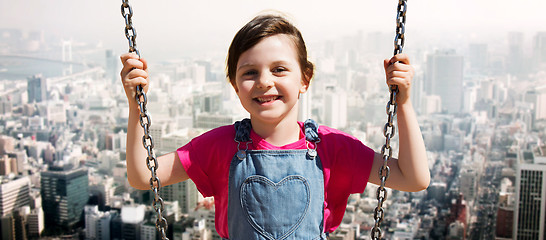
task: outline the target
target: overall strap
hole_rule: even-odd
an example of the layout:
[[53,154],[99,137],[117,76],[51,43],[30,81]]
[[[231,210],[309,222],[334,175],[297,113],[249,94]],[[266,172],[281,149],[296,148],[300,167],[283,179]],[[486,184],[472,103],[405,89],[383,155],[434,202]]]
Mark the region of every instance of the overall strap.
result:
[[[319,136],[318,131],[319,126],[318,125],[314,120],[310,119],[309,119],[304,122],[304,129],[306,140],[306,144],[307,150],[308,148],[307,154],[310,159],[313,159],[318,155],[317,150],[317,145],[321,140]],[[309,142],[313,142],[315,146],[312,148],[309,147]]]
[[[248,149],[249,144],[253,143],[250,137],[251,128],[252,128],[250,119],[246,118],[242,120],[235,122],[234,126],[236,131],[234,141],[237,142],[237,151],[236,155],[239,160],[242,160],[246,159],[246,153]],[[241,142],[246,143],[245,146],[246,144],[245,150],[241,149]]]
[[304,123],[304,130],[306,138],[307,141],[316,143],[320,142],[320,139],[318,134],[318,130],[319,126],[315,121],[311,119],[307,119]]
[[[252,127],[251,124],[250,119],[246,118],[242,120],[235,122],[234,125],[236,131],[234,140],[237,142],[245,142],[250,141],[250,132]],[[317,143],[321,141],[319,137],[318,132],[319,125],[315,121],[311,119],[307,119],[304,123],[304,128],[305,136],[307,141]]]
[[235,122],[234,126],[236,131],[234,140],[239,143],[240,142],[247,142],[251,140],[250,137],[251,128],[252,128],[250,119],[246,118],[245,119]]

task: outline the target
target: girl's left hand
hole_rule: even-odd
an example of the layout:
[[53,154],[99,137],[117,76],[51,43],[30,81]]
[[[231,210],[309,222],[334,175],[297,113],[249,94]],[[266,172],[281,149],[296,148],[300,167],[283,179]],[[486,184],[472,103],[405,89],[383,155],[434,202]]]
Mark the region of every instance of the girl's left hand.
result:
[[399,90],[396,101],[397,101],[397,104],[402,105],[408,101],[410,96],[411,85],[414,74],[414,68],[410,64],[409,57],[405,54],[398,54],[389,59],[384,59],[384,65],[386,76],[386,82],[389,86],[392,85],[397,85]]

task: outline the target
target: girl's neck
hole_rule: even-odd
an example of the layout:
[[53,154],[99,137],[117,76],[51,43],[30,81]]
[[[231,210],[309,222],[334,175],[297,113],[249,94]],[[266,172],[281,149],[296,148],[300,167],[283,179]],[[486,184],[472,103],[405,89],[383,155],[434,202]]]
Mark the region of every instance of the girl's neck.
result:
[[300,136],[300,127],[296,119],[288,119],[288,116],[282,120],[278,122],[263,122],[256,118],[251,118],[252,128],[256,134],[257,134],[269,143],[275,146],[282,146],[298,141]]

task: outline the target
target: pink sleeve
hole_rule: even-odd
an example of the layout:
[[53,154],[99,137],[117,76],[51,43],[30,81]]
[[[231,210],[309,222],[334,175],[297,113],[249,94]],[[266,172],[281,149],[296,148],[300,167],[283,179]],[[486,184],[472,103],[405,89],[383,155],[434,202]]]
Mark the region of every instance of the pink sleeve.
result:
[[179,158],[190,179],[196,184],[196,186],[203,196],[207,197],[216,195],[226,186],[229,170],[229,164],[236,151],[236,145],[233,139],[235,131],[232,125],[228,125],[214,129],[199,136],[193,139],[187,144],[179,148],[177,151]]
[[[206,161],[211,158],[203,157],[205,158],[199,158],[199,154],[191,154],[196,152],[200,152],[200,150],[194,148],[193,145],[193,140],[177,150],[178,155],[181,162],[186,172],[190,178],[195,184],[201,194],[205,197],[213,196],[214,192],[211,184],[211,180],[208,176],[205,171],[205,166],[208,165]],[[208,150],[204,152],[209,152]]]
[[[329,139],[323,143],[330,146],[323,146],[325,154],[328,157],[326,165],[330,168],[330,175],[332,182],[337,189],[339,186],[350,193],[362,193],[366,187],[373,162],[374,155],[374,151],[365,145],[358,139],[346,133],[330,128],[326,128],[322,133],[324,137]],[[319,143],[319,152],[321,147]]]
[[363,193],[367,184],[373,163],[374,156],[375,152],[371,149],[358,140],[355,139],[353,143],[355,146],[353,147],[354,151],[351,155],[347,150],[346,154],[347,154],[346,158],[350,159],[348,165],[354,165],[354,168],[349,168],[348,171],[352,171],[353,180],[352,182],[351,193]]

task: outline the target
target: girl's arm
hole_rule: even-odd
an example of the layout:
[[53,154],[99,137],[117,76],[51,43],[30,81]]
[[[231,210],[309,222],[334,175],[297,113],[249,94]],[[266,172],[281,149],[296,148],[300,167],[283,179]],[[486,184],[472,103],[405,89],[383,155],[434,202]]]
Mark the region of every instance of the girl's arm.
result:
[[[151,174],[146,163],[147,153],[142,144],[143,130],[140,124],[140,109],[135,99],[136,91],[136,86],[142,85],[145,92],[147,92],[149,80],[148,75],[147,62],[143,59],[139,59],[137,55],[133,53],[127,53],[120,56],[123,67],[120,74],[123,85],[129,104],[129,114],[127,130],[127,145],[126,149],[127,167],[127,174],[128,180],[132,187],[143,190],[150,189],[150,180]],[[160,180],[162,186],[168,185],[189,179],[180,161],[176,152],[172,152],[156,158],[159,166],[156,173]]]
[[[397,96],[397,116],[399,140],[399,154],[398,159],[392,158],[389,162],[390,174],[386,184],[387,187],[403,191],[414,192],[423,190],[428,187],[430,180],[430,176],[425,146],[413,107],[409,96],[411,88],[411,83],[414,73],[413,67],[410,64],[408,56],[404,54],[398,54],[392,58],[384,60],[384,66],[388,85],[397,85],[399,89]],[[376,152],[372,169],[370,176],[369,181],[375,184],[380,184],[379,174],[378,172],[383,164],[383,158],[381,154]]]

